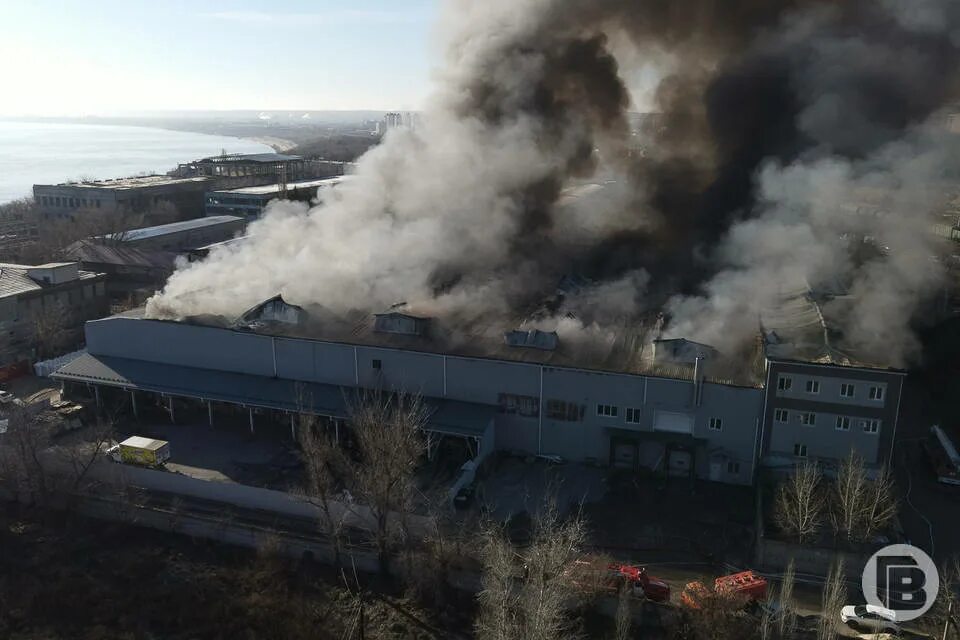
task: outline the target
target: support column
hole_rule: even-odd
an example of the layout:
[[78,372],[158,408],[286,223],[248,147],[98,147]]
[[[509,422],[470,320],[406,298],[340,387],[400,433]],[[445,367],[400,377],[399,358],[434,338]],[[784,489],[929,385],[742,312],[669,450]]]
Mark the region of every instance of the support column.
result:
[[292,413],[290,415],[290,419],[291,439],[295,442],[297,441],[295,424],[296,414]]
[[175,423],[175,414],[173,402],[173,397],[168,395],[168,410],[170,417],[171,423]]
[[255,433],[254,424],[254,416],[252,407],[250,407],[249,409],[248,407],[249,419],[249,423],[250,433],[253,434]]
[[131,402],[133,413],[135,418],[139,419],[138,408],[136,398],[136,392],[133,390],[130,391],[131,398]]
[[338,446],[340,444],[339,437],[339,420],[335,419],[334,418],[335,436],[335,442]]
[[101,408],[101,400],[100,389],[98,385],[95,385],[94,388],[95,401],[97,409]]
[[207,402],[208,414],[208,420],[209,426],[213,427],[213,419],[212,402],[208,400]]

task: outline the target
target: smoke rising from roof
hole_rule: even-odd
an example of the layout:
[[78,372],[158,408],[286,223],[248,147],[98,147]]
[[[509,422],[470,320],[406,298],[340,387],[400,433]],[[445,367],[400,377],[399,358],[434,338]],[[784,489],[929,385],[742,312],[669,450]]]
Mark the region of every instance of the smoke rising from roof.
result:
[[[554,292],[563,275],[576,274],[596,283],[568,293],[557,313],[573,312],[587,325],[668,307],[670,332],[733,350],[751,337],[786,288],[840,281],[849,294],[825,303],[851,345],[898,363],[911,356],[910,318],[943,276],[925,222],[937,186],[957,162],[946,133],[928,123],[957,97],[960,7],[949,0],[692,0],[688,2],[608,0],[454,0],[446,4],[442,27],[449,41],[436,95],[418,130],[394,130],[360,161],[356,178],[315,208],[279,203],[250,228],[252,239],[178,271],[147,307],[151,316],[176,318],[203,313],[233,315],[279,292],[293,304],[321,304],[334,312],[361,309],[374,312],[404,300],[417,312],[465,318],[495,315],[509,321],[526,317]],[[656,116],[648,119],[639,147],[630,132],[628,78],[657,69]],[[867,192],[885,215],[861,216],[844,205]],[[613,182],[600,192],[575,199],[564,190],[587,179]]]

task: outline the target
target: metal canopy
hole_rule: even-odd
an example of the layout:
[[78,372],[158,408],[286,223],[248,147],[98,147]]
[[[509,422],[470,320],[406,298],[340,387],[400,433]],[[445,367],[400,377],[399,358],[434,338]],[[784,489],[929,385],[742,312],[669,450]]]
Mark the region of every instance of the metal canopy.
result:
[[[58,380],[115,387],[211,401],[297,412],[301,411],[341,419],[347,419],[349,398],[355,389],[326,384],[304,382],[105,356],[84,354],[53,373],[51,377]],[[431,411],[426,430],[437,434],[473,438],[483,438],[498,409],[489,405],[438,399],[425,399]]]

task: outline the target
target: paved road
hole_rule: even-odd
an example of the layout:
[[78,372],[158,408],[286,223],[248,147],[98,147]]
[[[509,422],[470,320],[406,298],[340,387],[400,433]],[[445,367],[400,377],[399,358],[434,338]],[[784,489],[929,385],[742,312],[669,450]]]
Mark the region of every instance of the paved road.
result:
[[931,404],[924,389],[908,385],[904,398],[898,430],[893,465],[895,475],[903,500],[900,509],[900,519],[909,542],[923,549],[932,556],[937,563],[941,564],[954,556],[960,556],[960,488],[943,485],[937,482],[932,469],[921,448],[921,443],[928,435],[930,426],[935,423],[936,417],[931,414]]

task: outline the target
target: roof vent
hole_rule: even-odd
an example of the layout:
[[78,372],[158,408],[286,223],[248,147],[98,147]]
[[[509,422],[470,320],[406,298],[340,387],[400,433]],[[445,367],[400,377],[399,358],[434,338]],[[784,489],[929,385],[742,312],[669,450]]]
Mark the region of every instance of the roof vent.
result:
[[531,348],[549,351],[556,350],[558,343],[558,334],[555,332],[545,332],[538,330],[532,330],[528,331],[520,330],[509,331],[504,333],[504,340],[507,345],[512,347]]
[[397,312],[390,312],[375,315],[374,331],[381,333],[390,333],[394,334],[422,336],[426,333],[428,328],[430,319]]

